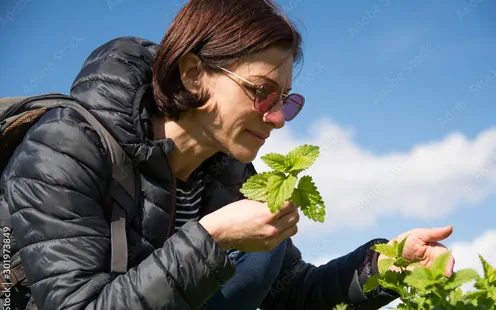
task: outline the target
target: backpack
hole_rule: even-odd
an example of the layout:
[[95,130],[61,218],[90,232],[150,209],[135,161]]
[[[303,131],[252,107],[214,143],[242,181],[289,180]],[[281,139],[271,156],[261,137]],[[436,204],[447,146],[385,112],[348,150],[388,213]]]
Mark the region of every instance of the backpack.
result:
[[[111,239],[111,257],[110,261],[111,271],[117,273],[127,273],[128,255],[126,229],[135,211],[140,191],[140,182],[132,162],[122,148],[113,137],[99,122],[92,114],[68,96],[56,93],[49,94],[33,96],[0,98],[0,176],[8,163],[16,148],[22,141],[29,128],[33,125],[50,109],[64,107],[76,110],[92,127],[98,134],[107,153],[111,156],[112,166],[112,179],[109,186],[107,203],[102,207],[110,223]],[[10,214],[6,202],[0,202],[0,217],[2,228],[2,246],[9,244],[10,253],[5,257],[6,251],[2,255],[3,274],[0,280],[1,296],[5,305],[7,298],[15,300],[13,295],[22,291],[23,294],[29,293],[29,284],[26,278],[15,240],[11,240],[13,233],[10,220]],[[23,299],[22,295],[16,299]]]

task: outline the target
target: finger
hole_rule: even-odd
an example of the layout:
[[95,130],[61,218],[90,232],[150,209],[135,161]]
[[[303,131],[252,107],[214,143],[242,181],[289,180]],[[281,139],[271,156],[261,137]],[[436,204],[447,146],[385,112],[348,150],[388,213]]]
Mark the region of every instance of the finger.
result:
[[277,219],[277,220],[274,224],[275,227],[282,231],[295,225],[298,223],[300,218],[298,210],[297,209],[292,212],[288,213]]
[[419,239],[427,243],[430,242],[434,242],[443,240],[447,238],[451,235],[453,231],[453,227],[451,226],[445,226],[447,227],[439,228],[425,229],[419,233]]
[[446,265],[445,274],[446,277],[450,277],[453,274],[455,261],[454,257],[451,255]]
[[279,238],[280,242],[282,242],[282,241],[292,237],[293,236],[298,232],[298,228],[297,225],[294,225],[282,231],[278,238]]
[[275,214],[275,216],[278,220],[288,214],[293,212],[297,210],[297,208],[295,204],[288,200],[284,202],[282,206]]

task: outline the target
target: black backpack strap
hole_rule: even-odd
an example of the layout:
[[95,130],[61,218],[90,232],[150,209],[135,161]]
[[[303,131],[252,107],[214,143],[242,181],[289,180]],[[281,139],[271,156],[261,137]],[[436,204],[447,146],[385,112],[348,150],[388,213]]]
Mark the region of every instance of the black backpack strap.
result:
[[127,155],[119,144],[100,122],[88,111],[74,101],[71,97],[61,94],[56,93],[37,96],[4,98],[0,99],[0,119],[4,120],[0,125],[5,126],[16,120],[16,115],[22,113],[26,114],[35,110],[46,110],[58,107],[66,107],[76,110],[92,127],[99,135],[106,150],[110,156],[113,165],[112,170],[112,178],[109,189],[109,193],[113,200],[111,220],[111,272],[123,273],[127,272],[128,261],[127,238],[126,230],[127,224],[127,220],[133,218],[140,191],[140,183],[136,176],[135,169]]

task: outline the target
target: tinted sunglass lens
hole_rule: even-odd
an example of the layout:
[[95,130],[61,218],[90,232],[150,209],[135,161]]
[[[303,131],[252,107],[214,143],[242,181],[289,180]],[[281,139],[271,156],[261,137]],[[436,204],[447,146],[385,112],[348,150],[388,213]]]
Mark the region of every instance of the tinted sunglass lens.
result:
[[303,107],[304,103],[304,97],[298,94],[291,94],[285,99],[283,107],[284,116],[286,121],[290,121],[296,117]]
[[257,95],[255,101],[255,108],[262,113],[264,113],[270,110],[277,102],[279,97],[279,93],[278,92],[277,87],[274,87],[269,84],[265,84],[261,86],[262,87],[258,90]]

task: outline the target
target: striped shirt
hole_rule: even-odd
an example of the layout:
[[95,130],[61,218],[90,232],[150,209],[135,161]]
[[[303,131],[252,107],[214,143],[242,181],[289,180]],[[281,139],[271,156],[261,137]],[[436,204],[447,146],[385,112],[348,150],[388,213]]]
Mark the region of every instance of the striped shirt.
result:
[[198,213],[201,206],[201,201],[204,188],[204,185],[201,171],[187,181],[177,180],[176,193],[176,209],[175,232],[183,225],[187,222],[193,220],[198,220],[199,218]]

